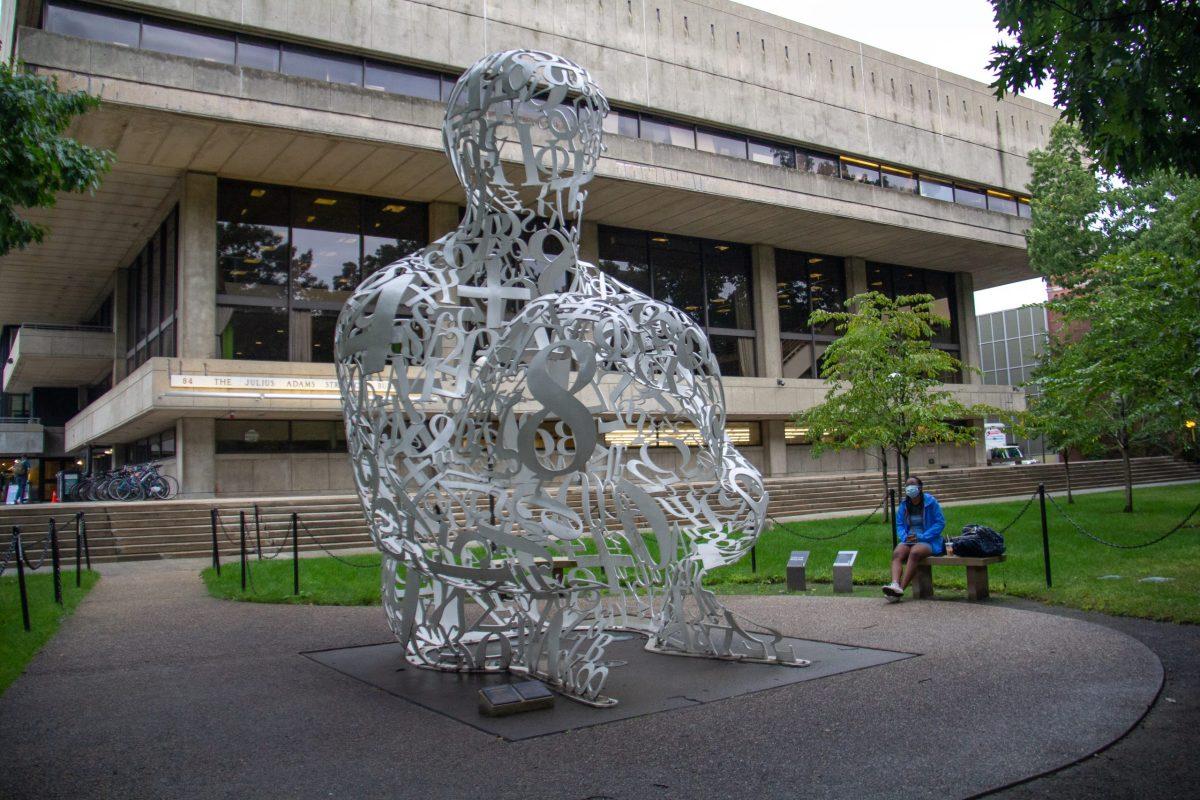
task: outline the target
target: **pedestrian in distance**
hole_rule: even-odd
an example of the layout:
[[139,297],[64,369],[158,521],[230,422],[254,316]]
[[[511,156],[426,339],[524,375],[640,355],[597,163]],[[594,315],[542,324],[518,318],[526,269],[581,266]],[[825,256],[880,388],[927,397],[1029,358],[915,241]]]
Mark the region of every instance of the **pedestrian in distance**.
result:
[[945,518],[939,503],[934,496],[923,491],[923,482],[915,475],[906,480],[905,495],[896,510],[896,526],[898,542],[894,550],[891,565],[892,582],[882,587],[883,592],[890,602],[899,602],[905,590],[914,578],[922,561],[931,556],[939,556],[945,553],[943,534],[945,527]]

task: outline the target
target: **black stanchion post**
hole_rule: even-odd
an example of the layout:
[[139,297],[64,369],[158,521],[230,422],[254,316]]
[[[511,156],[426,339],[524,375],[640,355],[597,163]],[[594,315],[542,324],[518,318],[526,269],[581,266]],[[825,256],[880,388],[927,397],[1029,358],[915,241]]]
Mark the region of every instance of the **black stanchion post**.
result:
[[56,520],[52,517],[49,522],[49,542],[51,551],[52,567],[52,576],[55,602],[61,606],[63,603],[60,554]]
[[256,502],[253,507],[254,512],[255,542],[256,552],[258,560],[262,560],[262,555],[260,535],[260,516],[258,504]]
[[756,545],[753,545],[751,549],[751,559],[752,573],[757,573]]
[[890,510],[890,519],[891,523],[890,528],[891,532],[892,548],[894,550],[898,544],[896,510],[895,489],[888,489],[888,506]]
[[1045,579],[1047,588],[1052,587],[1050,555],[1047,520],[1045,488],[1044,483],[1040,483],[1038,488],[1041,516],[1042,535],[1045,575]]
[[244,593],[246,589],[247,577],[247,563],[246,540],[247,534],[245,513],[243,509],[239,514],[240,555],[241,581],[241,589]]
[[293,512],[292,517],[292,544],[293,566],[293,594],[298,595],[300,591],[300,573],[298,543],[298,513]]
[[76,512],[75,550],[76,584],[77,588],[81,587],[81,570],[82,548],[82,512]]
[[221,575],[221,568],[219,558],[218,531],[218,511],[215,507],[211,509],[210,515],[212,542],[212,566],[217,576]]
[[28,632],[31,628],[28,603],[27,590],[24,571],[24,555],[19,526],[13,526],[13,550],[17,564],[18,584],[21,605],[24,630]]
[[90,549],[90,544],[87,529],[87,521],[82,511],[80,513],[83,551],[86,569],[91,570]]

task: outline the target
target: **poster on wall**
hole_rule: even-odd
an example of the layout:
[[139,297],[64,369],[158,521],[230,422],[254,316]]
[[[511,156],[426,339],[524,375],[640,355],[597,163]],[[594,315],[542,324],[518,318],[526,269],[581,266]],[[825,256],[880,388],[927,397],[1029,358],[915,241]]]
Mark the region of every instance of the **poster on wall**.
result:
[[985,447],[989,450],[996,448],[1004,447],[1008,444],[1004,428],[1000,426],[988,426],[985,431]]

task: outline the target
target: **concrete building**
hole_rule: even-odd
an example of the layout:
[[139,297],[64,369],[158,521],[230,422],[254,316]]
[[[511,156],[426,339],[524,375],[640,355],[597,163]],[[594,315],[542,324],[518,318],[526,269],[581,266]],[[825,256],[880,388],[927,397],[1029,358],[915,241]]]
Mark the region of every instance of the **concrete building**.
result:
[[[1039,304],[1001,310],[977,316],[980,362],[984,384],[1018,388],[1029,394],[1035,390],[1027,385],[1046,350],[1048,335],[1048,314],[1045,306]],[[1018,445],[1026,457],[1036,458],[1043,462],[1057,460],[1056,452],[1047,451],[1044,437],[1017,438],[1008,432],[1008,443]]]
[[[52,229],[44,244],[0,258],[6,418],[15,407],[38,418],[39,397],[75,400],[61,427],[61,453],[90,461],[160,459],[180,478],[186,496],[350,490],[331,355],[332,322],[346,290],[372,269],[445,233],[457,223],[461,191],[441,150],[442,99],[458,73],[485,52],[525,46],[560,53],[586,66],[613,101],[607,148],[588,198],[582,255],[690,311],[708,331],[722,362],[733,438],[768,475],[873,468],[856,452],[814,460],[789,414],[818,402],[827,388],[813,373],[834,332],[810,327],[808,313],[865,290],[933,292],[953,327],[938,344],[978,365],[973,290],[1031,277],[1026,256],[1028,153],[1045,142],[1057,112],[1023,97],[997,101],[983,84],[724,0],[457,0],[322,2],[287,0],[158,0],[93,3],[17,0],[4,42],[27,67],[103,98],[100,109],[77,121],[73,136],[116,153],[116,166],[95,195],[61,197],[56,208],[29,214]],[[1020,407],[1023,395],[970,376],[952,388],[965,401]],[[982,463],[982,443],[977,448],[937,448],[916,456],[922,466]],[[10,421],[27,439],[0,428],[0,455],[29,447],[38,426]]]

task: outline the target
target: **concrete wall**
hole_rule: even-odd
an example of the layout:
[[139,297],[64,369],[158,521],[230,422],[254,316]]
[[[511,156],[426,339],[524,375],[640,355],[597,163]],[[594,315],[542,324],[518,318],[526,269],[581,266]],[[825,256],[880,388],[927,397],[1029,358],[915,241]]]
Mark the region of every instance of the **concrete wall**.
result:
[[298,453],[294,454],[220,454],[215,457],[216,471],[216,494],[224,496],[239,495],[348,493],[354,491],[353,476],[347,454]]
[[16,8],[17,0],[0,0],[0,62],[8,62],[12,56],[16,22]]
[[1052,108],[1021,97],[997,102],[986,85],[860,43],[724,0],[656,0],[565,2],[554,0],[366,0],[350,3],[296,2],[292,0],[154,0],[129,4],[176,15],[455,70],[461,70],[485,52],[525,46],[560,53],[586,66],[615,102],[849,152],[1018,190],[1029,181],[1028,150],[1043,145],[1057,114]]

